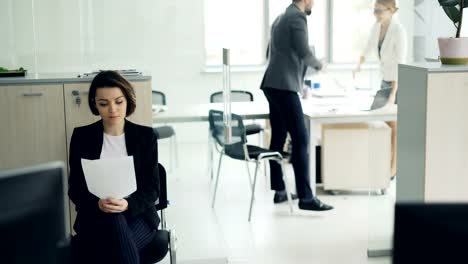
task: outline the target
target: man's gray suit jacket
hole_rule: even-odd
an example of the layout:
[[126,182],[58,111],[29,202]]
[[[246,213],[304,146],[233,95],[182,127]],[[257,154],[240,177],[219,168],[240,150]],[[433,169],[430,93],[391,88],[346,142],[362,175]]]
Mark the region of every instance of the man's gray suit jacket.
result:
[[293,3],[286,9],[284,13],[277,17],[272,26],[270,43],[268,49],[269,62],[264,76],[262,81],[261,88],[271,88],[281,90],[296,92],[300,92],[302,88],[303,82],[307,67],[311,67],[317,70],[322,68],[321,62],[316,58],[314,53],[310,49],[308,41],[308,32],[306,14],[303,12]]

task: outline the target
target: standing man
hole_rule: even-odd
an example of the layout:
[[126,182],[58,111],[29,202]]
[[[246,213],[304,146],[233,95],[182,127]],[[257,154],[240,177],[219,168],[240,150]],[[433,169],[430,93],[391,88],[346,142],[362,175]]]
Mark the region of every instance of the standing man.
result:
[[[310,15],[314,0],[293,0],[292,4],[286,9],[284,13],[277,17],[272,26],[269,50],[269,63],[262,82],[261,87],[269,103],[269,114],[272,133],[270,149],[274,151],[282,151],[288,131],[292,141],[292,154],[291,159],[295,176],[297,193],[299,200],[299,208],[305,210],[323,211],[333,209],[333,207],[323,203],[313,194],[310,184],[308,153],[308,138],[301,104],[298,93],[303,87],[304,76],[308,66],[318,70],[322,70],[322,64],[315,56],[309,48],[307,22],[306,15]],[[281,168],[275,161],[270,161],[271,181],[271,189],[275,190],[274,203],[279,203],[287,200],[287,196]]]

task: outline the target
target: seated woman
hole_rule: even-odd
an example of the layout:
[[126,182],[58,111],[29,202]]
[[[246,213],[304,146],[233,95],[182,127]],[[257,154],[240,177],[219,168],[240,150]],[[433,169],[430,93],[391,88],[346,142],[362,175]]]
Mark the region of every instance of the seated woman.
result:
[[[100,115],[101,120],[86,126],[74,128],[70,145],[70,171],[68,195],[76,207],[77,217],[73,228],[77,234],[74,240],[79,242],[73,243],[72,250],[73,261],[79,263],[139,263],[139,251],[147,245],[153,239],[160,221],[154,205],[159,196],[159,178],[158,171],[157,138],[152,128],[135,124],[125,119],[133,113],[136,107],[135,93],[131,84],[119,74],[113,71],[102,71],[94,78],[89,89],[89,105],[91,112],[95,115]],[[81,163],[82,158],[90,160],[120,157],[133,155],[137,186],[137,191],[122,200],[113,198],[101,199],[90,193],[85,180]],[[89,259],[78,261],[84,256]]]

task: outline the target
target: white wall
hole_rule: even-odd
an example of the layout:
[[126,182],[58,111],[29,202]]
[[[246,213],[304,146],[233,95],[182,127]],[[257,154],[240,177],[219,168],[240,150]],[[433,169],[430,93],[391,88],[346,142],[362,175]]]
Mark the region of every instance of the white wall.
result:
[[[0,49],[8,51],[0,53],[0,65],[11,67],[24,66],[34,72],[76,72],[107,68],[129,68],[134,67],[148,71],[153,76],[154,88],[166,92],[171,102],[207,102],[206,93],[220,89],[221,79],[219,75],[201,73],[204,65],[203,0],[179,1],[163,1],[141,0],[136,1],[108,0],[93,1],[89,0],[72,0],[68,1],[58,0],[1,0],[0,19],[4,27],[0,27],[0,36],[6,36],[7,41],[0,41]],[[233,78],[233,86],[243,89],[250,89],[258,86],[259,74],[240,73],[241,78]],[[32,1],[35,5],[34,19],[35,29],[34,35],[31,7]],[[37,46],[37,70],[34,62],[34,46]]]
[[414,33],[414,40],[415,44],[414,47],[415,61],[420,61],[424,59],[424,57],[437,58],[439,54],[437,39],[439,37],[454,37],[456,32],[455,26],[453,24],[448,18],[438,3],[438,1],[432,0],[415,0]]
[[408,47],[407,54],[407,59],[408,61],[412,61],[413,57],[413,44],[414,24],[414,0],[400,0],[398,3],[399,10],[398,11],[398,16],[401,23],[404,27],[406,31],[407,35],[407,43]]
[[[207,103],[211,93],[222,89],[222,77],[220,73],[204,73],[204,33],[203,0],[172,0],[168,1],[140,0],[131,1],[115,0],[0,0],[0,51],[0,66],[11,68],[23,67],[32,72],[81,72],[102,69],[134,68],[141,69],[152,75],[153,89],[166,93],[170,107],[191,103]],[[232,88],[254,91],[255,100],[266,100],[258,88],[264,71],[255,72],[233,72],[232,77]],[[207,124],[196,124],[177,124],[176,128],[181,141],[206,141]],[[401,6],[400,18],[411,36],[413,21],[411,9],[413,0],[403,0]],[[340,78],[351,78],[350,69],[333,72]],[[379,79],[371,76],[371,80]]]
[[[211,93],[222,89],[222,74],[202,73],[204,66],[204,35],[203,0],[177,1],[164,1],[142,0],[133,1],[113,0],[101,0],[97,1],[85,0],[0,0],[0,35],[3,39],[0,43],[0,66],[11,68],[23,67],[32,72],[79,72],[110,68],[133,68],[142,69],[153,76],[153,89],[166,93],[169,104],[207,103]],[[232,86],[239,89],[252,90],[259,99],[263,97],[258,88],[263,72],[253,73],[233,73],[232,78]],[[182,138],[192,139],[193,131],[190,127],[200,130],[206,124],[198,124],[179,130]],[[197,137],[202,140],[206,139],[205,128],[202,136],[199,132]],[[34,13],[31,11],[34,3]],[[183,134],[187,130],[192,132]]]

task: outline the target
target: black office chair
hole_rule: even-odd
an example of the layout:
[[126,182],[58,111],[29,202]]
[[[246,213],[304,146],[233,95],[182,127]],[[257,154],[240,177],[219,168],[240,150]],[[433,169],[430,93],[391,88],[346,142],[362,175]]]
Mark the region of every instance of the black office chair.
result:
[[[178,158],[178,149],[177,144],[176,133],[173,127],[165,125],[166,126],[159,126],[153,128],[155,132],[159,139],[163,139],[170,138],[169,154],[170,170],[172,170],[173,166],[173,157],[175,160],[175,167],[177,167],[179,159]],[[159,91],[152,90],[152,105],[166,105],[166,98],[165,94]]]
[[[156,209],[160,212],[161,224],[161,228],[157,230],[155,238],[144,248],[140,251],[140,262],[144,264],[153,264],[163,260],[169,251],[171,264],[176,264],[176,245],[177,239],[174,230],[167,229],[166,224],[166,220],[164,210],[168,207],[167,192],[167,178],[165,168],[160,164],[158,164],[158,168],[160,181],[160,195],[158,200],[155,204]],[[87,257],[77,253],[83,251],[79,249],[81,241],[80,241],[77,236],[72,236],[71,243],[72,248],[78,248],[78,250],[71,250],[72,263],[80,264],[86,263],[88,255]]]
[[167,192],[167,177],[166,172],[164,168],[161,164],[158,164],[159,175],[160,181],[160,195],[158,200],[155,205],[156,209],[160,211],[161,225],[161,229],[157,230],[156,236],[151,243],[141,250],[140,255],[140,262],[144,264],[151,264],[156,263],[162,260],[167,254],[169,251],[170,257],[170,264],[176,264],[176,244],[177,240],[174,230],[167,229],[166,223],[166,219],[164,209],[166,209],[168,205]]
[[[250,102],[254,101],[253,95],[251,92],[240,90],[232,90],[231,92],[230,99],[231,97],[231,102]],[[259,133],[261,133],[264,129],[261,125],[257,124],[253,123],[255,124],[249,124],[245,125],[246,135],[251,135]],[[223,93],[224,92],[220,91],[214,93],[210,95],[210,103],[222,103],[223,101]]]
[[[276,160],[284,171],[282,160],[286,157],[281,153],[272,151],[256,146],[247,144],[246,134],[244,124],[241,116],[232,113],[231,121],[232,133],[232,141],[228,144],[225,143],[223,112],[215,110],[209,110],[209,123],[212,136],[215,141],[221,148],[219,161],[212,203],[212,207],[214,208],[221,166],[223,155],[226,155],[234,159],[243,160],[248,164],[248,162],[256,162],[256,167],[253,182],[251,182],[251,198],[248,216],[248,221],[250,221],[252,212],[254,198],[254,194],[256,182],[260,161],[267,160]],[[293,210],[291,197],[286,178],[285,180],[288,200],[291,212]],[[283,173],[283,177],[286,177],[286,173]]]
[[[252,93],[247,91],[239,90],[231,90],[231,102],[251,102],[255,100]],[[246,124],[245,127],[246,135],[251,135],[258,134],[260,145],[263,139],[263,134],[264,128],[258,124],[254,123],[252,124]],[[223,103],[223,91],[219,91],[210,95],[210,103]],[[211,146],[212,144],[211,139],[211,135],[209,135],[209,143],[210,147],[209,154],[209,159],[210,175],[213,179],[213,151]]]

